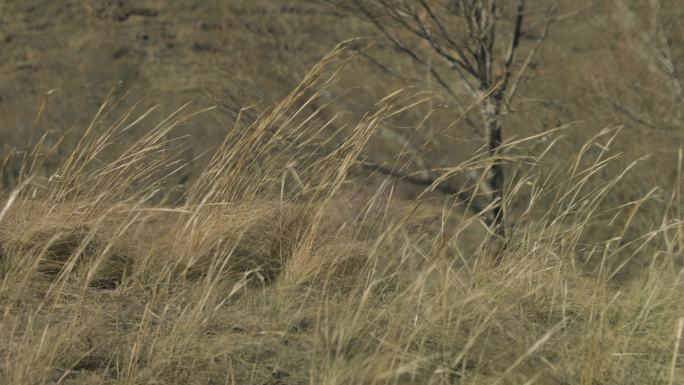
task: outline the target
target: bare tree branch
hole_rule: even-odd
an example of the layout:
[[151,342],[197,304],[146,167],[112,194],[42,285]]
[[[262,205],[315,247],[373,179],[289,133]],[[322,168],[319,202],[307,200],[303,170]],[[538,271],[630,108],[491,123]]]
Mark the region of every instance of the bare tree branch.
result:
[[509,47],[504,60],[504,66],[505,70],[504,81],[506,81],[510,75],[512,66],[519,43],[522,31],[522,28],[524,17],[525,0],[519,0],[518,5],[516,18],[515,25],[513,33]]
[[440,181],[436,178],[428,177],[420,177],[415,175],[407,174],[383,166],[378,164],[364,162],[362,165],[372,171],[404,181],[414,185],[426,187],[443,194],[454,198],[467,206],[470,211],[477,215],[481,215],[484,208],[473,201],[473,196],[465,192],[461,189],[455,189],[447,184]]
[[548,35],[551,23],[551,22],[555,20],[555,16],[558,4],[558,0],[555,0],[553,4],[548,9],[544,26],[542,32],[535,42],[534,46],[530,50],[519,70],[509,87],[506,96],[506,104],[510,106],[520,83],[529,67],[532,60],[538,51],[539,48]]
[[[504,2],[499,0],[458,0],[446,4],[431,0],[346,0],[353,3],[359,13],[376,27],[396,48],[417,63],[426,66],[439,85],[464,108],[465,104],[456,97],[458,93],[451,87],[447,78],[429,64],[424,55],[432,54],[446,62],[465,89],[472,95],[472,104],[480,106],[481,127],[485,133],[490,164],[484,177],[484,186],[490,194],[490,202],[482,214],[490,229],[502,241],[496,255],[505,247],[506,234],[504,212],[504,164],[500,155],[502,142],[502,130],[507,107],[513,98],[533,58],[547,35],[558,0],[548,9],[546,22],[541,35],[530,49],[524,61],[519,63],[517,58],[526,21],[525,0],[517,0],[510,16]],[[458,191],[444,185],[442,179],[420,178],[375,166],[379,172],[419,185],[425,185],[448,194],[457,195]],[[512,31],[509,35],[497,25],[503,17],[511,17]],[[445,12],[438,12],[435,7],[442,7]],[[329,0],[342,3],[344,0]]]

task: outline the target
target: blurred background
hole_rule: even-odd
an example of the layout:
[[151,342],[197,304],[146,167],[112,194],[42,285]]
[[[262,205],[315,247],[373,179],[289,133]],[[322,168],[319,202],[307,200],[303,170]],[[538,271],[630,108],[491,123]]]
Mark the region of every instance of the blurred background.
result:
[[[432,132],[445,131],[419,155],[430,167],[446,167],[467,159],[485,143],[478,127],[479,111],[475,107],[456,123],[464,109],[437,82],[430,70],[437,69],[457,95],[462,92],[458,78],[436,57],[426,54],[423,66],[400,52],[370,23],[324,1],[300,0],[192,0],[64,0],[48,2],[33,0],[3,0],[0,5],[0,129],[3,157],[19,158],[47,131],[46,142],[62,140],[64,150],[88,125],[107,96],[119,101],[121,112],[138,101],[141,113],[154,104],[160,107],[138,129],[148,128],[189,100],[193,109],[216,105],[221,107],[187,121],[177,135],[184,136],[188,161],[210,149],[235,123],[235,112],[250,105],[244,117],[256,117],[289,92],[315,63],[341,41],[357,37],[350,45],[358,52],[322,94],[328,114],[345,113],[335,123],[356,122],[377,100],[403,87],[411,93],[432,92],[435,97],[382,127],[372,141],[367,156],[377,162],[389,161],[408,145],[418,149]],[[670,184],[676,174],[677,151],[684,143],[681,90],[676,91],[679,74],[684,73],[684,3],[674,0],[562,0],[548,35],[530,66],[504,126],[504,140],[520,138],[569,124],[549,159],[560,163],[577,152],[581,144],[605,128],[622,129],[609,148],[623,158],[618,166],[649,155],[629,177],[633,183],[622,193],[640,197],[654,185]],[[532,0],[527,3],[523,50],[538,38],[549,1]],[[2,183],[10,187],[20,172],[10,159]],[[523,151],[533,153],[545,147],[546,137],[525,144]],[[61,155],[58,150],[44,165],[46,176]],[[192,166],[184,177],[192,178]]]

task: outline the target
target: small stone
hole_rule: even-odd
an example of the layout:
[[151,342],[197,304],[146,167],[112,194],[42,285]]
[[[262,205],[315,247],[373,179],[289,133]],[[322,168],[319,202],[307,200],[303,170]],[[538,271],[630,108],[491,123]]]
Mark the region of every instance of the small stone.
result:
[[272,376],[272,377],[280,379],[280,378],[289,377],[290,375],[288,372],[280,369],[274,369],[271,374]]
[[289,326],[288,331],[292,333],[296,333],[305,332],[309,330],[313,327],[313,320],[310,319],[305,317],[298,320]]
[[11,42],[12,38],[12,34],[11,36],[9,33],[7,33],[0,31],[0,43],[7,43]]
[[238,333],[244,333],[246,330],[243,326],[238,324],[235,324],[231,326],[231,331]]

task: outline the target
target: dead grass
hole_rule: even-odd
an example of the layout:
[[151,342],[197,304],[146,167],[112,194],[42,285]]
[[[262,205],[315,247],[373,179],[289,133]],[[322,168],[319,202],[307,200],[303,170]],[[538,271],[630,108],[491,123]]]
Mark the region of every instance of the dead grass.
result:
[[[362,151],[380,123],[427,98],[399,92],[381,101],[355,125],[341,128],[321,126],[304,107],[317,99],[346,58],[344,44],[325,57],[283,101],[248,124],[236,121],[181,201],[171,204],[165,195],[167,179],[186,165],[178,160],[173,128],[196,115],[186,106],[123,149],[101,160],[102,150],[139,120],[134,109],[110,126],[101,126],[97,117],[80,142],[52,176],[42,177],[29,173],[12,196],[8,193],[0,221],[0,383],[12,384],[504,384],[684,384],[680,342],[684,311],[682,263],[684,244],[680,172],[672,182],[636,200],[622,201],[613,192],[631,170],[608,150],[614,130],[605,130],[588,141],[581,151],[561,163],[545,158],[557,143],[553,140],[538,153],[508,158],[515,172],[508,190],[512,208],[511,241],[502,264],[495,266],[487,252],[488,236],[460,202],[433,199],[428,192],[409,202],[396,195],[391,181],[360,177],[356,170]],[[445,171],[456,174],[482,170],[487,159],[479,157]],[[624,172],[607,173],[607,166],[617,164]],[[655,220],[641,212],[646,208],[659,213]]]

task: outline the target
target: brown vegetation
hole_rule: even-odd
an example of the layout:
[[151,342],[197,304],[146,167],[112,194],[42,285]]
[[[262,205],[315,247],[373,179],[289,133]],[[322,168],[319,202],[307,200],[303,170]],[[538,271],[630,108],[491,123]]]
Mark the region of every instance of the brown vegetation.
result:
[[[681,37],[672,21],[681,8],[677,2],[645,5],[619,1],[593,2],[560,1],[555,24],[520,85],[499,151],[507,172],[505,199],[508,245],[497,265],[486,249],[493,236],[473,207],[489,204],[477,189],[491,161],[488,149],[466,121],[478,122],[477,104],[458,106],[425,68],[401,57],[382,36],[355,38],[375,33],[372,25],[317,2],[234,1],[185,5],[181,2],[69,2],[70,6],[26,9],[23,2],[0,4],[0,21],[16,14],[17,25],[0,34],[1,98],[5,144],[0,234],[0,384],[684,384],[682,335],[684,327],[684,236],[681,109]],[[118,63],[82,64],[83,76],[101,81],[86,97],[66,82],[49,94],[55,71],[41,65],[52,60],[69,64],[74,47],[93,61],[98,53],[117,54]],[[116,68],[151,91],[146,98],[101,84],[112,73],[95,68]],[[34,33],[37,25],[62,33],[73,44],[49,49]],[[193,103],[175,104],[169,91],[182,84],[202,90]],[[22,93],[28,83],[21,71],[32,71],[36,93]],[[528,12],[547,14],[543,2],[527,1]],[[64,67],[60,79],[80,79]],[[93,45],[102,32],[116,37]],[[148,101],[163,101],[166,106],[150,107]],[[87,27],[93,36],[73,33]],[[544,25],[533,25],[530,34],[540,32]],[[54,20],[74,20],[78,28]]]

